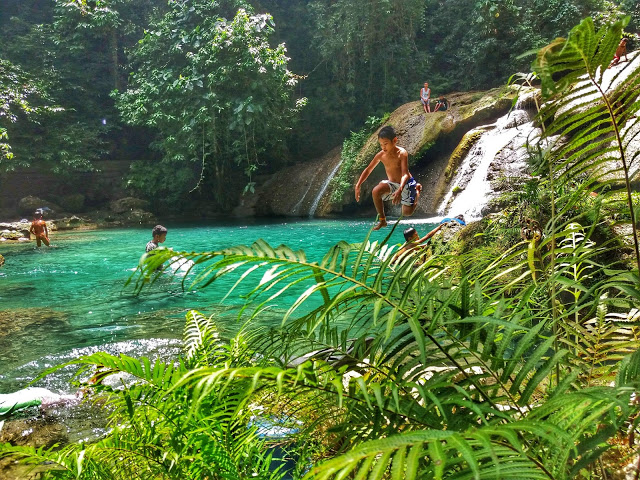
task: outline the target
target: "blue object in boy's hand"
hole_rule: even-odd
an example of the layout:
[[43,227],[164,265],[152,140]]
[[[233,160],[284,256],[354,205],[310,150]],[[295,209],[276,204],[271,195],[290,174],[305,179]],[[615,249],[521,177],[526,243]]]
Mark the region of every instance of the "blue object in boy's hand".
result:
[[448,218],[448,217],[441,220],[440,224],[447,223],[453,221],[457,222],[461,225],[466,227],[466,223],[462,220],[458,218]]

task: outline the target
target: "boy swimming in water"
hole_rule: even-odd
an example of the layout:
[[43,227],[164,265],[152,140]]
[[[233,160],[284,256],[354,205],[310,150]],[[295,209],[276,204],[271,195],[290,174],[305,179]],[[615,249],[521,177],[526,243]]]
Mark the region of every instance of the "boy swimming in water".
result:
[[[398,252],[396,252],[392,258],[392,263],[397,262],[400,258],[404,258],[409,252],[416,251],[423,251],[427,245],[425,242],[430,239],[445,225],[442,223],[421,238],[417,232],[413,227],[407,229],[403,232],[406,242],[402,246]],[[422,261],[424,261],[423,257]]]
[[409,216],[413,214],[416,208],[422,186],[416,182],[408,170],[408,153],[404,148],[397,145],[398,139],[394,129],[390,126],[384,126],[378,134],[378,139],[381,149],[362,173],[355,186],[355,195],[356,201],[360,201],[360,189],[362,184],[380,162],[384,165],[388,180],[381,181],[372,191],[372,196],[379,218],[379,223],[372,229],[377,230],[387,225],[384,209],[384,201],[389,200],[396,205],[402,203],[402,216]]

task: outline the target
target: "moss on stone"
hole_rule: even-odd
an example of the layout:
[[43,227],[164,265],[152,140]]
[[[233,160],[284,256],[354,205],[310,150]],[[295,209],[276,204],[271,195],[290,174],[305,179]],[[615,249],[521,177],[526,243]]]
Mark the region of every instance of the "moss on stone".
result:
[[485,131],[479,129],[475,129],[465,134],[463,138],[451,155],[444,174],[446,182],[449,183],[453,177],[458,167],[469,151]]

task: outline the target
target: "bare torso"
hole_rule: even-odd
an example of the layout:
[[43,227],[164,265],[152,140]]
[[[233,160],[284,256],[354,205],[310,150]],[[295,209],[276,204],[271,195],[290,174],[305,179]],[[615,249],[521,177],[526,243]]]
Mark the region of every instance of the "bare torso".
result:
[[380,162],[384,165],[388,180],[397,183],[401,183],[403,173],[402,170],[402,158],[407,156],[407,153],[405,149],[401,147],[396,147],[387,152],[383,151],[379,152],[380,158]]
[[35,234],[33,235],[40,236],[45,235],[46,229],[45,231],[46,223],[42,220],[36,220],[32,222],[31,231]]

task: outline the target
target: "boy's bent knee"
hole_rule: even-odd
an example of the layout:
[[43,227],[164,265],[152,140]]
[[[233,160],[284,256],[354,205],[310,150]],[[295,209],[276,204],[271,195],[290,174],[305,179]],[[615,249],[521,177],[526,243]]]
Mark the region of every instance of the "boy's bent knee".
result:
[[380,182],[379,184],[374,187],[372,191],[372,195],[376,195],[381,196],[390,192],[391,191],[389,186],[388,183],[384,182]]

